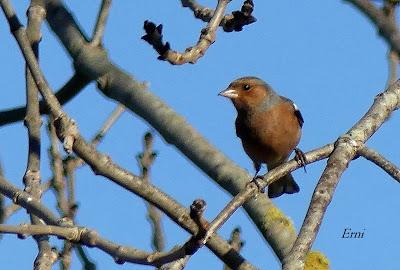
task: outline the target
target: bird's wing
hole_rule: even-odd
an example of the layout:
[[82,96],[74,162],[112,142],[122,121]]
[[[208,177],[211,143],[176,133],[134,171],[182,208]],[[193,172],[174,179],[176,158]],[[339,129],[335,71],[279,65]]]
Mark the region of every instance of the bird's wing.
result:
[[294,113],[296,117],[298,120],[300,127],[302,127],[304,123],[304,120],[302,115],[299,109],[295,103],[291,100],[285,97],[281,96],[282,99],[287,101],[291,103],[294,109]]

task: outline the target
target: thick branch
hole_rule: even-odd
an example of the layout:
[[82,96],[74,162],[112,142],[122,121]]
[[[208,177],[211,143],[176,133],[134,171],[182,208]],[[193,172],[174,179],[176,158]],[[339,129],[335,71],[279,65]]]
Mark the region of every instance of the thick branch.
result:
[[373,104],[366,114],[345,134],[338,139],[335,145],[335,148],[329,159],[326,167],[314,191],[309,208],[298,237],[289,255],[283,260],[283,270],[298,270],[303,269],[306,256],[314,242],[326,210],[333,197],[334,192],[342,174],[359,150],[363,147],[365,142],[376,132],[393,111],[400,106],[400,80],[391,85],[387,90],[376,97]]

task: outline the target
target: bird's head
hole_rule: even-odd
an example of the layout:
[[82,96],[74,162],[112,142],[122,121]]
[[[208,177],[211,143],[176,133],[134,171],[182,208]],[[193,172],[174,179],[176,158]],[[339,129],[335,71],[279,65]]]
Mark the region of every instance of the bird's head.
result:
[[219,93],[219,95],[229,98],[233,103],[235,107],[238,111],[247,111],[252,109],[257,108],[264,104],[270,99],[272,95],[276,95],[272,89],[267,83],[260,79],[256,77],[243,77],[238,79],[231,82],[227,89]]

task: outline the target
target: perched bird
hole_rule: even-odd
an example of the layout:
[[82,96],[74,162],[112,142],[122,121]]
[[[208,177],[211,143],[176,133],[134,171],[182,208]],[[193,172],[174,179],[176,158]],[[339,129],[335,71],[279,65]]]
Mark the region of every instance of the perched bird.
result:
[[[236,128],[236,135],[241,139],[244,150],[254,163],[254,167],[256,171],[255,178],[264,162],[267,166],[269,171],[285,162],[298,144],[301,136],[301,130],[304,120],[298,108],[290,99],[280,96],[264,81],[256,77],[242,77],[232,82],[227,89],[219,93],[219,95],[229,98],[232,102],[237,111],[237,116],[235,124]],[[274,198],[286,193],[290,194],[299,192],[299,187],[294,180],[291,174],[287,175],[279,179],[268,186],[268,197]],[[303,156],[299,159],[303,160]]]

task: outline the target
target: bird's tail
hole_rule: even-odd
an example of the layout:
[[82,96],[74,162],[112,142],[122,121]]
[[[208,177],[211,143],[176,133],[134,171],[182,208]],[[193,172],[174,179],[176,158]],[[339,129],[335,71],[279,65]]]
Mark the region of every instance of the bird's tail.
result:
[[288,174],[274,182],[268,186],[268,197],[271,198],[275,198],[280,196],[285,193],[290,194],[296,193],[300,191],[299,187],[295,181],[291,174]]

